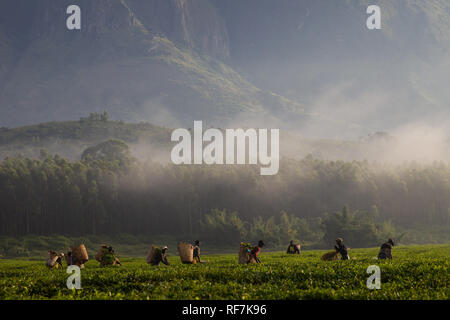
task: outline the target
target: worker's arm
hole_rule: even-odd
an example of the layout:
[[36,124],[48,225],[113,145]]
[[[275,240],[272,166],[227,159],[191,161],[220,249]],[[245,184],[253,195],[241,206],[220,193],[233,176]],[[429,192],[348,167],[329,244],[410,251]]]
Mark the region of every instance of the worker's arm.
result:
[[165,265],[169,265],[169,263],[166,256],[163,256],[162,261]]

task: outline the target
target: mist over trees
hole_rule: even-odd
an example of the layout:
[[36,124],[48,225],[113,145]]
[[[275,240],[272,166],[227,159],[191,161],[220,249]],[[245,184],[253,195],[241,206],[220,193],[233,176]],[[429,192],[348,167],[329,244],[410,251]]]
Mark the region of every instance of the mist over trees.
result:
[[[373,0],[382,10],[382,30],[367,30],[367,1],[267,0],[226,1],[222,0],[80,0],[82,30],[72,32],[65,29],[66,8],[72,1],[50,0],[39,4],[25,0],[4,0],[0,4],[0,160],[0,202],[0,237],[64,235],[70,237],[114,235],[129,236],[160,235],[181,239],[199,239],[215,246],[262,239],[270,246],[283,246],[291,239],[310,246],[331,245],[336,237],[343,237],[350,247],[376,246],[389,237],[409,243],[450,242],[450,92],[447,88],[450,65],[450,2],[446,0]],[[267,178],[260,175],[260,166],[175,166],[170,164],[171,128],[190,127],[196,119],[216,128],[280,128],[280,173]]]
[[41,152],[41,159],[30,159],[22,157],[6,158],[0,165],[0,235],[17,236],[32,234],[42,235],[63,234],[68,236],[124,233],[133,234],[161,234],[190,238],[198,237],[213,243],[234,243],[239,240],[263,238],[273,244],[281,244],[292,239],[310,243],[329,243],[338,236],[342,236],[351,242],[352,247],[376,245],[387,236],[398,236],[401,229],[448,228],[450,220],[450,165],[441,161],[426,165],[411,163],[398,166],[389,166],[361,161],[323,161],[309,156],[301,160],[281,159],[279,173],[271,177],[260,176],[258,166],[177,166],[152,162],[140,162],[131,158],[126,147],[118,140],[94,147],[112,149],[110,156],[93,157],[88,154],[82,161],[71,162],[57,155]]

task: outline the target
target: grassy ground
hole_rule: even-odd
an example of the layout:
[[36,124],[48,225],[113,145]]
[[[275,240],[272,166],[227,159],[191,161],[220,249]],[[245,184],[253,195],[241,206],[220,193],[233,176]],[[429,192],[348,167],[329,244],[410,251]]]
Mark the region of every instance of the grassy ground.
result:
[[[152,267],[146,264],[143,258],[122,258],[123,266],[101,268],[95,260],[89,261],[81,273],[81,290],[68,290],[65,283],[69,275],[64,269],[50,270],[45,267],[44,258],[40,261],[14,260],[0,260],[0,299],[208,299],[449,299],[450,282],[449,271],[450,245],[394,247],[394,261],[377,261],[376,256],[379,248],[363,249],[354,249],[349,252],[352,259],[348,261],[322,262],[319,257],[326,251],[304,251],[299,255],[289,256],[281,252],[262,253],[262,265],[237,265],[237,254],[229,255],[210,255],[204,257],[209,263],[197,265],[183,265],[177,256],[169,256],[170,266]],[[365,271],[369,265],[378,265],[381,270],[381,290],[370,290],[365,286],[369,275]]]

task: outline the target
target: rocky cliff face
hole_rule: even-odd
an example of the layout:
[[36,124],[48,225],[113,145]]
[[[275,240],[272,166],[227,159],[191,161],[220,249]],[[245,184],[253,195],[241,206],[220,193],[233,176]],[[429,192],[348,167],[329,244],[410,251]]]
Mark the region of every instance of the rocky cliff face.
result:
[[[0,5],[0,62],[0,99],[2,115],[0,125],[13,125],[33,123],[40,121],[72,119],[83,116],[90,112],[107,109],[113,118],[131,121],[147,121],[167,126],[190,125],[194,119],[209,120],[222,125],[235,117],[254,113],[263,114],[266,108],[291,111],[299,106],[295,103],[263,92],[244,79],[234,70],[224,63],[229,57],[228,34],[223,20],[208,0],[54,0],[38,1],[16,0],[3,0]],[[66,7],[75,3],[81,7],[81,30],[69,31],[66,27]],[[272,97],[268,106],[266,96]]]
[[192,48],[199,50],[201,53],[220,58],[227,58],[229,54],[228,34],[223,20],[214,7],[210,4],[209,0],[153,0],[149,1],[135,0],[128,0],[127,4],[135,13],[139,19],[148,30],[165,35],[171,40]]
[[[286,115],[303,114],[297,102],[301,101],[310,113],[326,115],[328,120],[320,118],[319,128],[341,120],[340,126],[381,130],[387,127],[432,116],[438,119],[448,118],[450,94],[446,87],[450,70],[450,3],[446,0],[374,0],[369,2],[382,7],[382,31],[368,31],[365,25],[367,0],[324,1],[310,0],[148,0],[1,0],[0,5],[0,106],[2,114],[0,125],[12,125],[85,116],[87,112],[109,110],[112,116],[126,120],[145,120],[167,125],[162,119],[188,120],[195,116],[201,119],[229,119],[237,115],[264,111],[278,118]],[[78,4],[82,10],[82,31],[66,30],[66,9],[69,4]],[[277,91],[278,97],[265,91]],[[239,72],[247,74],[245,80]]]
[[184,45],[208,55],[215,57],[227,57],[229,53],[227,32],[223,20],[217,13],[215,8],[206,0],[98,0],[94,1],[86,0],[49,0],[42,2],[19,0],[4,0],[0,5],[0,18],[2,31],[10,37],[19,41],[16,45],[26,47],[34,42],[46,39],[50,41],[73,41],[72,32],[66,29],[66,8],[73,3],[80,6],[82,13],[82,31],[77,34],[81,37],[94,39],[108,33],[120,31],[143,33],[148,35],[161,34],[170,40]]

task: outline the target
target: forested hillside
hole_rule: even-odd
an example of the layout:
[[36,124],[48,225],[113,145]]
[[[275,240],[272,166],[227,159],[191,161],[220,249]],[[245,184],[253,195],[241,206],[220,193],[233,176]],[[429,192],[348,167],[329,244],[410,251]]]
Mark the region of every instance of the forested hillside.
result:
[[[3,159],[8,156],[14,156],[21,155],[30,158],[38,158],[43,150],[73,160],[79,160],[83,151],[87,148],[109,139],[120,139],[131,145],[134,156],[167,161],[170,150],[170,139],[171,129],[152,125],[148,123],[126,123],[122,121],[111,121],[107,112],[99,113],[92,113],[87,117],[83,117],[77,121],[56,122],[44,123],[29,126],[14,128],[0,128],[0,158]],[[163,153],[167,156],[164,160],[157,156]]]
[[[13,128],[0,128],[0,161],[7,156],[12,157],[20,155],[30,158],[39,158],[42,149],[65,158],[76,161],[80,159],[82,153],[86,148],[94,146],[109,139],[119,139],[124,141],[129,145],[133,156],[143,161],[150,160],[165,163],[170,161],[170,150],[175,144],[170,141],[170,136],[173,129],[154,125],[145,122],[135,123],[109,120],[108,111],[101,113],[93,113],[76,121],[53,122]],[[426,127],[412,128],[390,134],[386,132],[376,132],[360,139],[324,139],[310,138],[300,135],[296,131],[280,130],[280,155],[289,158],[301,159],[309,155],[322,160],[343,160],[347,161],[364,160],[398,164],[410,161],[426,162],[430,163],[434,161],[448,161],[450,157],[450,137],[443,130]]]

